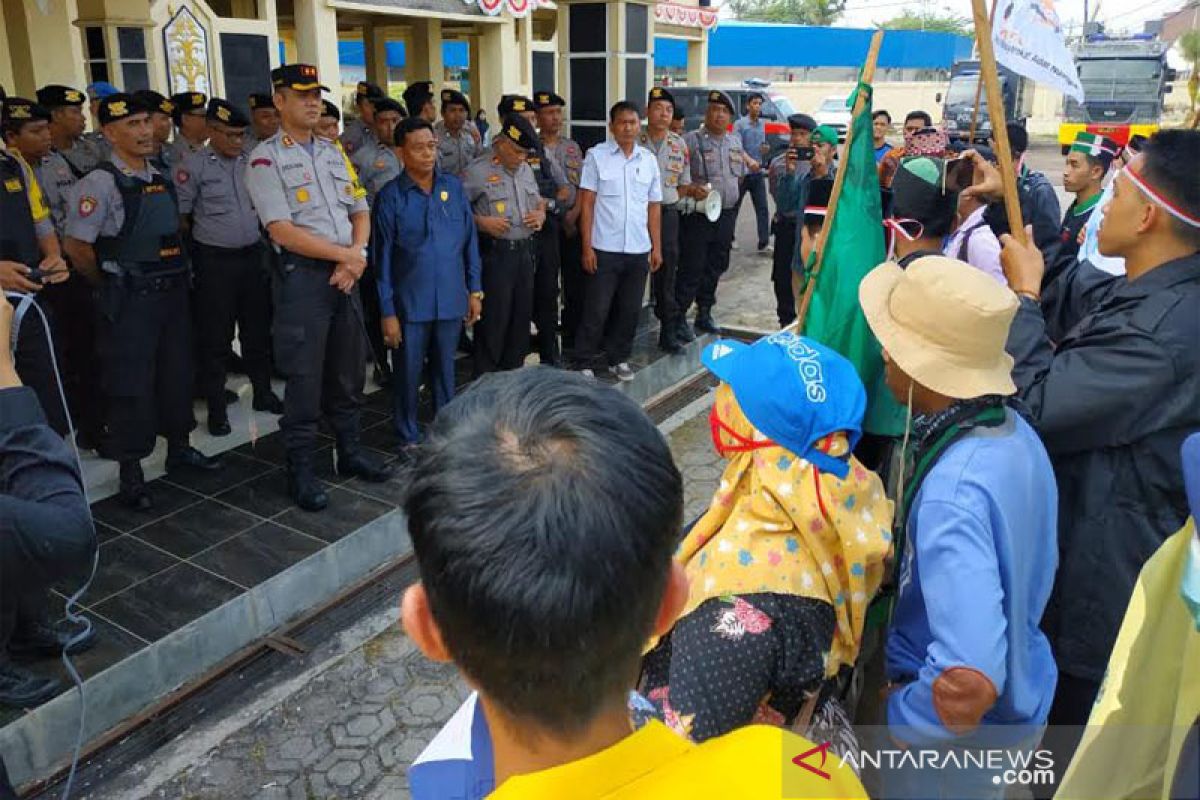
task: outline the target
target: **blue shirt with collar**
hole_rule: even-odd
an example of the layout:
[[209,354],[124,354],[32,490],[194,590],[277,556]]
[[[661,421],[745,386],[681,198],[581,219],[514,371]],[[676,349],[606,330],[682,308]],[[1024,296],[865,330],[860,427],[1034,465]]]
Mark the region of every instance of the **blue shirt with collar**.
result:
[[427,194],[405,171],[381,189],[376,197],[372,214],[371,259],[376,267],[382,317],[396,316],[406,323],[461,319],[467,315],[469,293],[481,291],[481,263],[473,214],[460,180],[435,168],[432,191]]

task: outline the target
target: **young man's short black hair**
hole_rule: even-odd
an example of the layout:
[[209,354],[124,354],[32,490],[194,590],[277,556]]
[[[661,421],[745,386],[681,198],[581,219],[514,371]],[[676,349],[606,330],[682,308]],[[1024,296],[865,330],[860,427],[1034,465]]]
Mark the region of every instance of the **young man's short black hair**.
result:
[[879,117],[883,117],[887,119],[889,125],[890,123],[891,125],[892,119],[888,111],[883,109],[879,109],[874,111],[872,116],[872,120],[878,119]]
[[642,649],[653,629],[682,522],[682,483],[664,438],[634,401],[616,390],[573,373],[547,368],[529,368],[486,376],[441,410],[413,461],[404,506],[424,588],[444,642],[457,665],[493,701],[511,715],[557,733],[577,733],[613,702],[621,703],[637,677]]
[[616,102],[610,109],[609,116],[610,123],[615,122],[621,113],[633,112],[640,120],[641,116],[641,112],[638,106],[630,101],[626,100]]
[[922,121],[924,127],[932,127],[933,123],[932,118],[929,113],[922,110],[915,110],[908,113],[905,118],[905,123],[914,120],[918,120]]
[[393,134],[393,141],[396,147],[403,147],[406,136],[421,130],[426,129],[435,134],[433,127],[428,121],[421,117],[406,117],[401,119],[394,129]]
[[1014,159],[1018,158],[1028,150],[1029,138],[1025,126],[1017,122],[1009,122],[1006,126],[1010,147],[1010,151]]
[[[1143,157],[1141,168],[1146,181],[1169,201],[1193,219],[1200,219],[1200,182],[1197,178],[1197,166],[1200,162],[1200,131],[1181,129],[1162,129],[1149,138],[1142,146],[1141,153]],[[1177,234],[1200,251],[1200,229],[1171,216]]]
[[678,106],[674,108],[673,115],[673,120],[683,120],[687,117],[683,109]]

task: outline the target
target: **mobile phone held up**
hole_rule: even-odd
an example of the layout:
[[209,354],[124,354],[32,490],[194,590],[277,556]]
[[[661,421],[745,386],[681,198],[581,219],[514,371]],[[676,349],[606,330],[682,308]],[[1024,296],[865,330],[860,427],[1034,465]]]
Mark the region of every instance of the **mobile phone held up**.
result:
[[810,146],[795,146],[790,149],[797,161],[811,161],[814,155],[814,148]]
[[945,188],[947,192],[960,192],[971,186],[974,181],[974,164],[970,159],[959,157],[947,161],[945,165]]

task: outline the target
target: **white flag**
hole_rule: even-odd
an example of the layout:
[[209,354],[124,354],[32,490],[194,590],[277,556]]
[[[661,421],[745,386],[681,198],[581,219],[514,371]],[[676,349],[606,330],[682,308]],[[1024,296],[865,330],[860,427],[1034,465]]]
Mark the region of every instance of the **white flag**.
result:
[[993,43],[998,63],[1036,82],[1045,84],[1082,103],[1084,94],[1072,56],[1066,44],[1061,24],[1052,0],[1001,0],[993,30]]

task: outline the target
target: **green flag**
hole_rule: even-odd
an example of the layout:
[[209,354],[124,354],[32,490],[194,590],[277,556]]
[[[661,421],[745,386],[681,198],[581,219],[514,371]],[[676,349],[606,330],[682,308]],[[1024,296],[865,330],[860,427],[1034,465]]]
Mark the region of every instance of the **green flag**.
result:
[[843,185],[825,247],[822,267],[804,326],[804,334],[840,353],[854,364],[868,392],[868,408],[863,428],[870,433],[891,436],[902,435],[906,410],[897,404],[884,383],[881,347],[868,326],[859,304],[858,290],[861,280],[886,258],[880,191],[873,146],[871,88],[863,83],[867,99],[859,113],[852,119],[853,139],[838,168],[844,172]]

